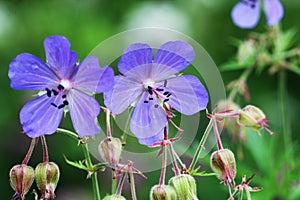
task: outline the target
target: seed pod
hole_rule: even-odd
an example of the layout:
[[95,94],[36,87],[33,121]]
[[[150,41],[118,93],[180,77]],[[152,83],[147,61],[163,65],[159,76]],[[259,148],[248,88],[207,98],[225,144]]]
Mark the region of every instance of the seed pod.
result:
[[42,194],[42,198],[46,200],[54,199],[55,197],[55,190],[58,183],[60,174],[59,167],[53,162],[46,162],[38,164],[35,170],[36,180],[37,185]]
[[28,191],[30,188],[34,180],[35,176],[33,168],[27,165],[23,164],[19,165],[16,165],[11,168],[9,175],[10,179],[10,183],[11,187],[15,190],[15,195],[14,193],[13,199],[17,199],[21,198],[22,200],[25,199],[25,196]]
[[120,195],[113,194],[115,195],[111,195],[104,197],[104,199],[102,200],[126,200],[126,198]]
[[169,185],[173,186],[174,190],[175,189],[178,199],[183,200],[198,200],[197,195],[197,188],[195,180],[192,175],[186,174],[181,174],[171,178],[169,181]]
[[210,164],[210,165],[212,169],[216,174],[216,175],[220,180],[225,182],[228,183],[233,183],[234,185],[234,179],[236,175],[236,166],[234,154],[228,149],[223,149],[216,151],[211,155]]
[[118,164],[119,163],[122,150],[122,143],[120,139],[118,138],[107,138],[102,141],[101,141],[99,145],[98,150],[102,159],[107,162],[110,163],[113,168],[117,168],[116,167]]
[[176,192],[172,186],[166,185],[156,185],[152,187],[150,193],[150,200],[177,200],[177,197]]

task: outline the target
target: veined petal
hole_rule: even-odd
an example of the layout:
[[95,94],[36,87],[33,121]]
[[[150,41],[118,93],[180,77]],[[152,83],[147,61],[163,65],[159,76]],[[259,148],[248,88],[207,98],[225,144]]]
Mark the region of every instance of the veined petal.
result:
[[53,134],[59,126],[63,113],[63,109],[59,109],[51,105],[51,103],[55,103],[61,96],[52,97],[50,98],[46,95],[42,95],[32,100],[25,104],[20,113],[20,120],[24,131],[29,137],[34,138],[45,135]]
[[119,72],[120,72],[124,75],[126,75],[128,71],[129,71],[138,66],[152,63],[152,51],[151,47],[147,44],[137,43],[135,43],[126,48],[123,53],[118,64],[118,66]]
[[235,25],[241,28],[249,29],[254,27],[257,25],[260,15],[260,0],[256,0],[252,1],[248,0],[243,0],[236,4],[232,10],[231,15],[233,21]]
[[59,81],[58,75],[41,60],[37,57],[31,54],[27,53],[23,53],[19,55],[10,63],[8,75],[11,80],[11,87],[15,89],[22,90],[45,90],[46,87],[51,87],[57,85]]
[[270,26],[277,25],[282,18],[284,14],[284,10],[282,5],[280,1],[278,0],[264,0],[264,9],[266,16],[267,20],[267,24]]
[[88,91],[100,93],[112,89],[114,82],[114,74],[113,70],[109,67],[108,66],[101,68],[98,62],[98,58],[95,56],[89,56],[82,61],[78,68],[78,70],[75,76],[74,83],[74,87],[77,89],[84,91]]
[[158,134],[150,137],[144,138],[138,138],[139,143],[145,145],[149,146],[156,142],[162,141],[164,137],[164,126],[161,131],[158,132]]
[[184,75],[173,78],[167,80],[167,86],[166,84],[167,91],[171,93],[171,95],[169,98],[168,104],[181,113],[187,115],[191,115],[196,113],[206,108],[208,101],[208,94],[205,88],[198,79],[197,77],[190,75]]
[[69,103],[69,105],[68,105],[71,117],[73,123],[73,127],[80,137],[93,136],[100,133],[100,128],[98,124],[97,117],[99,115],[100,111],[100,107],[97,101],[91,96],[82,92],[72,89],[74,90],[70,90],[69,94],[67,95],[67,99]]
[[126,77],[120,76],[116,76],[115,79],[115,84],[112,90],[108,91],[109,92],[104,93],[104,101],[106,106],[110,109],[113,114],[119,114],[121,113],[127,108],[136,100],[138,96],[140,96],[143,91],[143,85]]
[[70,46],[71,46],[69,42],[66,37],[60,36],[50,36],[52,37],[47,37],[44,42],[44,45],[46,56],[47,61],[50,66],[53,67],[57,74],[59,74],[60,78],[64,79],[68,79],[73,74],[73,70],[75,70],[76,61],[77,61],[77,53],[70,50]]
[[153,69],[153,75],[151,75],[157,79],[155,80],[160,80],[160,79],[169,77],[169,76],[179,72],[186,68],[187,66],[191,64],[194,58],[195,54],[192,46],[189,44],[183,41],[177,40],[179,41],[171,41],[163,44],[158,50],[155,57],[153,62],[155,67],[155,69]]
[[[161,131],[165,126],[167,122],[167,119],[166,114],[162,107],[159,104],[156,98],[153,98],[153,100],[149,100],[148,97],[148,93],[144,92],[141,96],[136,105],[133,112],[130,124],[130,129],[131,131],[139,140],[144,141],[149,139],[149,143],[153,143],[158,141],[162,137],[157,135],[164,132]],[[146,99],[147,103],[144,102]],[[153,140],[155,139],[156,141]]]

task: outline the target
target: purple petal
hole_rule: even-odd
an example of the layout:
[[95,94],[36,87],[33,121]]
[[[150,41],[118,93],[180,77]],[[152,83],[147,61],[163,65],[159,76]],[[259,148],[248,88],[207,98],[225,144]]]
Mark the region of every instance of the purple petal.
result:
[[156,135],[146,138],[138,138],[139,143],[145,145],[149,146],[156,142],[157,142],[161,141],[164,137],[164,126],[161,131],[158,131],[160,132]]
[[24,131],[29,137],[34,138],[44,135],[48,135],[54,133],[58,127],[60,123],[63,113],[63,109],[59,109],[51,105],[51,103],[55,103],[62,96],[58,96],[50,98],[46,95],[42,95],[32,100],[25,104],[20,113],[20,120]]
[[77,59],[77,54],[74,52],[70,50],[70,44],[68,40],[65,37],[61,36],[50,36],[52,37],[47,37],[44,42],[44,45],[46,56],[47,61],[51,67],[53,67],[57,74],[59,74],[60,78],[64,79],[68,79],[72,74],[75,69],[75,67]]
[[[163,134],[162,130],[165,126],[167,122],[167,118],[165,112],[159,104],[156,98],[155,97],[152,101],[148,99],[148,93],[144,92],[141,96],[136,105],[133,112],[130,124],[130,129],[133,134],[140,140],[144,141],[145,140],[149,140],[149,143],[153,143],[159,141],[160,141],[161,136],[156,136],[161,133]],[[147,103],[144,102],[146,99]]]
[[155,69],[153,69],[153,77],[155,77],[157,81],[158,80],[163,78],[167,78],[169,76],[179,72],[186,68],[189,64],[190,65],[194,58],[195,54],[192,46],[189,44],[183,41],[177,40],[179,41],[173,41],[165,43],[159,48],[157,52],[153,62],[155,67]]
[[171,95],[168,102],[172,107],[181,113],[187,115],[191,115],[196,113],[206,108],[208,101],[208,94],[205,88],[198,79],[197,77],[190,75],[184,75],[169,79],[167,81],[167,89],[171,94]]
[[112,89],[114,81],[114,74],[113,70],[109,67],[105,67],[101,68],[98,62],[98,58],[94,56],[90,56],[83,60],[79,66],[75,78],[74,83],[74,87],[77,89],[84,91],[88,91],[100,93]]
[[104,101],[106,106],[110,109],[113,114],[119,114],[123,112],[126,109],[136,100],[138,96],[140,96],[143,91],[143,87],[142,84],[132,80],[126,77],[120,76],[116,76],[115,79],[115,84],[112,90],[109,91],[104,94]]
[[278,0],[265,0],[264,3],[264,8],[267,20],[267,24],[270,26],[277,25],[282,18],[284,14],[284,10],[282,5],[280,1]]
[[260,15],[260,2],[259,0],[251,1],[247,0],[249,1],[241,1],[235,5],[233,9],[232,8],[231,16],[233,21],[235,25],[241,28],[249,29],[254,27],[257,25]]
[[37,57],[31,54],[26,53],[22,53],[15,58],[10,64],[9,71],[8,75],[11,80],[11,87],[15,89],[22,90],[45,90],[46,87],[52,87],[59,84],[59,79],[54,71],[50,68],[41,60]]
[[152,51],[151,47],[147,44],[137,43],[131,45],[125,49],[120,60],[118,64],[118,68],[121,73],[125,75],[127,74],[127,72],[138,66],[152,63]]
[[100,128],[98,124],[97,116],[99,115],[100,111],[100,107],[97,101],[91,96],[82,92],[75,90],[71,90],[67,96],[67,99],[69,103],[69,105],[68,105],[71,117],[73,123],[73,127],[80,137],[93,136],[100,133]]

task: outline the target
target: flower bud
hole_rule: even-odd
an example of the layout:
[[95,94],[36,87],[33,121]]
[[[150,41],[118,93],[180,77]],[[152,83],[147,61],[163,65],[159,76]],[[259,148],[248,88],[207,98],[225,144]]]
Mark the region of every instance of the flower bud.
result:
[[120,159],[122,148],[122,143],[120,139],[118,138],[107,138],[100,142],[98,149],[99,153],[103,160],[111,164],[113,168],[117,168],[116,167],[118,164]]
[[55,193],[54,193],[59,180],[60,173],[59,168],[54,162],[45,162],[37,165],[35,170],[36,180],[37,185],[42,194],[42,198],[46,200],[54,199],[55,197]]
[[177,196],[178,199],[183,200],[197,200],[197,189],[196,185],[195,180],[191,175],[187,174],[181,174],[174,177],[172,177],[169,181],[169,185],[173,186],[174,190],[175,189]]
[[10,179],[10,183],[11,187],[15,190],[16,194],[15,192],[13,199],[20,199],[18,198],[25,199],[26,194],[30,188],[34,180],[35,176],[33,168],[24,164],[20,164],[22,165],[17,165],[13,166],[9,173]]
[[256,61],[255,60],[254,58],[256,49],[254,40],[252,40],[250,39],[240,44],[238,48],[238,55],[237,53],[238,64],[244,64],[249,61],[250,61],[251,57],[253,60],[252,62]]
[[152,187],[150,193],[150,200],[176,200],[177,198],[176,192],[172,186],[166,185],[156,185]]
[[126,200],[126,198],[120,195],[119,195],[113,194],[115,195],[110,195],[103,198],[103,200]]
[[257,129],[261,128],[261,126],[259,122],[265,120],[266,118],[265,114],[258,108],[254,106],[250,105],[248,105],[240,111],[239,116],[239,123],[247,127],[251,127],[252,128]]
[[236,166],[235,159],[234,155],[231,150],[227,149],[222,149],[217,151],[216,151],[211,155],[210,164],[210,165],[212,169],[215,173],[218,178],[222,181],[229,183],[233,182],[234,184],[234,179],[236,175]]

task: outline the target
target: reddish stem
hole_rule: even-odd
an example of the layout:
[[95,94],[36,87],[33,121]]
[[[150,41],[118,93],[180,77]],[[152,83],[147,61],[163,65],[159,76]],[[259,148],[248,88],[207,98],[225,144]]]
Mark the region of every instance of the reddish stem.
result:
[[41,139],[43,151],[43,162],[49,162],[49,158],[47,145],[46,141],[45,136],[41,136]]
[[23,161],[22,160],[22,164],[28,165],[27,164],[31,156],[36,143],[38,142],[38,138],[33,138],[31,141],[31,143],[27,153]]
[[213,129],[215,133],[216,140],[217,142],[218,150],[222,150],[223,148],[220,136],[218,129],[217,122],[214,115],[213,117],[212,115],[213,125]]

